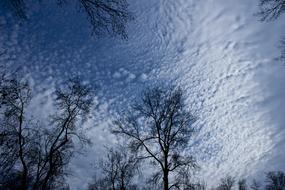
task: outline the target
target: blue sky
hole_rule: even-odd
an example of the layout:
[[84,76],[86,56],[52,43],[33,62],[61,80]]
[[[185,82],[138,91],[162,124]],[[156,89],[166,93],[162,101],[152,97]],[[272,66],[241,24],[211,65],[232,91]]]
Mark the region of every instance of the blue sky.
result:
[[36,97],[32,105],[39,115],[52,111],[52,107],[46,102],[39,110],[38,105],[49,99],[50,91],[61,81],[73,75],[80,75],[86,81],[96,86],[99,105],[94,111],[96,116],[85,125],[95,145],[89,148],[86,154],[75,157],[70,167],[73,172],[70,181],[74,189],[79,189],[89,180],[93,172],[90,167],[98,157],[98,153],[101,145],[111,144],[113,140],[107,129],[116,110],[120,110],[135,99],[146,86],[174,84],[181,85],[186,92],[188,105],[199,118],[195,125],[201,129],[193,141],[197,146],[190,149],[197,157],[202,167],[201,178],[209,179],[208,184],[215,184],[210,180],[228,174],[244,176],[246,175],[258,177],[268,170],[284,170],[285,128],[284,124],[285,104],[285,65],[275,59],[279,56],[278,43],[285,31],[284,16],[273,22],[259,22],[256,16],[258,2],[245,0],[207,0],[203,1],[181,0],[170,1],[160,0],[130,0],[131,9],[135,14],[136,19],[128,25],[129,38],[127,41],[107,36],[91,37],[88,23],[84,20],[84,16],[74,10],[71,5],[67,8],[59,8],[52,4],[32,5],[33,13],[28,22],[17,23],[7,10],[0,10],[0,49],[5,49],[7,54],[0,58],[0,63],[12,67],[22,66],[27,76],[32,82]]

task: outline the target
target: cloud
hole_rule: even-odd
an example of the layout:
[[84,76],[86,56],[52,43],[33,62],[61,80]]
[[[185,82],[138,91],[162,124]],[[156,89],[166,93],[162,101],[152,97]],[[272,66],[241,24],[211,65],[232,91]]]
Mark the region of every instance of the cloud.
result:
[[[285,154],[279,150],[284,150],[284,106],[284,84],[285,74],[284,67],[274,59],[278,54],[277,43],[284,24],[280,21],[272,23],[259,23],[257,18],[252,15],[256,10],[257,1],[216,0],[199,1],[178,0],[174,2],[145,0],[130,2],[137,13],[137,21],[129,26],[129,41],[123,41],[105,38],[97,39],[86,38],[86,30],[77,30],[74,34],[68,31],[57,33],[73,24],[60,19],[57,23],[43,24],[41,18],[22,27],[11,24],[10,20],[0,21],[8,29],[0,36],[1,48],[8,48],[8,52],[4,57],[0,57],[0,63],[16,67],[21,65],[33,80],[35,91],[39,93],[32,107],[36,108],[42,99],[47,99],[48,89],[53,88],[66,78],[75,75],[79,75],[85,80],[97,87],[96,91],[100,105],[94,111],[96,118],[91,119],[86,126],[95,146],[88,148],[87,154],[77,156],[72,162],[71,168],[74,174],[68,179],[72,184],[72,189],[81,189],[83,183],[91,179],[94,170],[90,167],[100,156],[103,145],[112,144],[114,138],[108,131],[113,116],[118,110],[126,109],[129,104],[133,102],[145,87],[173,83],[180,85],[186,90],[188,105],[198,117],[196,127],[200,129],[193,143],[198,146],[188,149],[196,155],[202,167],[201,177],[213,180],[207,181],[209,185],[215,184],[217,178],[222,177],[228,173],[235,175],[246,175],[255,176],[270,166],[272,170],[285,169],[283,162]],[[60,15],[50,15],[49,19],[57,19]],[[47,105],[42,111],[53,108]],[[46,9],[43,14],[50,14]],[[272,31],[276,32],[273,37]]]

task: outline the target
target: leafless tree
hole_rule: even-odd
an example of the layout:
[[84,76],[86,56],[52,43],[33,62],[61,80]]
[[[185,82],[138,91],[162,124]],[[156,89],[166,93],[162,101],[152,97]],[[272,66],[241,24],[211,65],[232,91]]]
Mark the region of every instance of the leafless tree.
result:
[[[134,18],[132,14],[129,10],[129,5],[127,0],[72,0],[76,2],[79,7],[86,15],[88,20],[91,25],[92,30],[93,34],[98,35],[106,32],[113,35],[118,35],[123,38],[127,38],[126,27],[127,23]],[[26,13],[28,8],[27,4],[25,0],[7,0],[12,6],[18,16],[25,19],[27,18]],[[64,5],[68,2],[65,0],[56,0],[60,5]]]
[[178,179],[178,175],[184,171],[188,172],[190,167],[196,167],[197,165],[192,156],[183,155],[183,151],[187,148],[189,139],[190,139],[194,130],[192,126],[194,118],[186,108],[182,91],[179,87],[178,89],[172,88],[166,90],[159,88],[153,88],[145,92],[141,102],[133,106],[133,108],[129,114],[123,116],[114,123],[115,125],[114,133],[126,137],[129,141],[129,148],[134,152],[139,152],[138,159],[147,159],[156,166],[158,172],[154,174],[153,178],[155,182],[159,182],[162,177],[162,179],[164,190],[178,188],[180,181],[170,180],[170,177]]
[[31,98],[31,93],[28,83],[13,79],[2,79],[0,87],[1,122],[0,137],[0,188],[9,189],[17,189],[24,190],[31,189],[35,190],[42,189],[40,190],[57,189],[54,187],[64,186],[64,182],[63,178],[65,174],[65,168],[74,152],[73,143],[74,137],[78,138],[80,142],[85,142],[83,136],[77,132],[77,128],[80,127],[80,120],[84,118],[89,111],[92,102],[92,98],[89,87],[80,83],[79,80],[71,80],[68,84],[66,88],[57,90],[56,95],[56,104],[58,109],[53,118],[48,130],[45,126],[40,126],[36,125],[27,118],[26,108]]
[[193,182],[192,178],[191,180],[191,174],[190,176],[189,172],[182,172],[184,173],[179,173],[181,174],[177,176],[176,181],[176,185],[174,187],[179,190],[206,190],[206,184],[203,182]]
[[67,85],[66,89],[60,89],[56,91],[56,104],[58,109],[58,113],[53,116],[52,126],[53,130],[45,135],[43,147],[45,147],[43,151],[39,152],[39,160],[36,175],[36,182],[34,186],[35,190],[39,187],[44,190],[47,189],[53,189],[54,184],[52,183],[57,182],[55,178],[58,178],[65,174],[64,171],[64,167],[68,164],[70,159],[74,152],[73,143],[74,137],[78,138],[79,142],[85,142],[84,136],[78,133],[76,129],[80,127],[80,119],[84,119],[89,112],[92,104],[93,98],[91,94],[91,89],[86,85],[81,84],[79,80],[71,80]]
[[[1,119],[1,135],[0,139],[1,143],[1,157],[0,163],[1,171],[5,172],[3,174],[6,179],[5,175],[9,175],[9,179],[12,175],[19,179],[20,189],[27,189],[28,185],[28,166],[27,155],[29,151],[27,147],[29,143],[28,134],[29,136],[28,127],[25,123],[25,109],[31,98],[30,90],[27,84],[16,80],[9,80],[3,79],[1,86],[0,94],[1,98],[1,109],[3,117]],[[18,165],[18,169],[13,166]],[[4,181],[0,183],[6,183],[4,179]]]
[[278,171],[274,171],[276,172],[268,172],[266,175],[266,185],[265,189],[268,190],[284,190],[285,188],[285,176],[284,172]]
[[260,0],[260,10],[258,14],[260,17],[262,21],[269,20],[273,20],[278,18],[285,10],[285,1],[283,0]]
[[246,179],[242,179],[238,181],[238,189],[241,190],[248,190],[248,188],[247,184]]
[[92,31],[97,35],[103,33],[105,30],[109,33],[117,34],[124,38],[127,38],[126,27],[127,22],[131,20],[132,20],[133,16],[131,14],[128,10],[128,4],[127,0],[107,0],[109,1],[103,0],[79,0],[79,1],[87,16],[92,27]]
[[[261,18],[261,21],[268,21],[275,20],[282,15],[285,11],[285,0],[260,0],[260,5],[259,3],[260,10],[257,15]],[[279,46],[281,50],[281,53],[280,60],[285,60],[285,38],[283,38]]]
[[233,177],[229,176],[226,177],[221,179],[220,183],[216,189],[217,190],[232,190],[233,188],[235,183],[235,179]]
[[24,0],[9,0],[9,2],[14,9],[15,12],[17,16],[19,16],[21,18],[25,19],[27,18],[25,10],[26,8]]
[[116,149],[113,148],[108,150],[107,158],[103,160],[100,164],[100,168],[102,171],[102,177],[96,180],[96,178],[94,183],[89,185],[89,190],[133,190],[137,189],[137,186],[132,181],[135,175],[138,171],[138,165],[139,163],[137,159],[122,147],[120,147]]

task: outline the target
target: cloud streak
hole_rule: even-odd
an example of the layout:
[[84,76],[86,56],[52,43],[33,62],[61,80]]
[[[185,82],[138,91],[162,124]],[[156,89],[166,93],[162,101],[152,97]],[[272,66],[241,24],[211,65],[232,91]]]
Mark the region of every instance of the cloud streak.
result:
[[[284,117],[285,109],[284,92],[285,71],[284,66],[275,59],[278,55],[277,45],[283,28],[282,20],[271,23],[259,23],[255,15],[257,2],[226,0],[209,0],[201,2],[185,0],[170,1],[132,0],[131,5],[137,14],[136,22],[129,24],[129,41],[123,41],[105,38],[101,39],[92,39],[85,37],[89,30],[63,30],[76,27],[73,22],[60,19],[55,23],[44,24],[43,20],[35,15],[32,17],[34,22],[28,23],[21,27],[13,23],[12,17],[0,16],[0,22],[6,29],[0,37],[0,49],[7,48],[7,54],[0,58],[1,64],[6,64],[10,67],[23,67],[33,81],[35,90],[42,96],[42,92],[54,87],[63,80],[73,75],[80,75],[85,80],[97,86],[97,93],[100,104],[95,111],[96,117],[86,125],[94,143],[94,147],[89,147],[86,155],[75,158],[71,167],[73,174],[69,180],[72,184],[72,189],[81,189],[83,183],[89,180],[93,172],[89,166],[99,158],[98,148],[104,145],[113,143],[113,136],[109,134],[108,129],[115,112],[122,109],[136,98],[146,86],[174,83],[182,86],[185,90],[188,97],[187,101],[189,106],[198,117],[196,125],[200,130],[193,142],[197,147],[188,149],[195,153],[202,167],[201,176],[207,179],[215,180],[227,174],[255,176],[267,169],[285,169],[282,161],[285,157],[283,152],[285,141]],[[49,15],[51,20],[58,19],[61,15],[50,15],[49,10],[42,9],[43,15]],[[37,97],[33,105],[35,106],[41,102]],[[216,181],[207,181],[210,186]],[[273,37],[272,31],[277,32]],[[65,31],[58,35],[58,31]]]

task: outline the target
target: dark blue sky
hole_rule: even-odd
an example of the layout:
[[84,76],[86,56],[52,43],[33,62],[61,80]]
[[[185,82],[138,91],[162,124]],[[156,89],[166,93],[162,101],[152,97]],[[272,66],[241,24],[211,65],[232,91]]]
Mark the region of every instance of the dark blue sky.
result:
[[[89,122],[90,134],[97,146],[91,147],[87,156],[75,158],[71,167],[75,174],[70,180],[76,189],[80,189],[82,183],[86,183],[93,171],[88,170],[98,153],[96,148],[100,145],[112,142],[105,128],[112,117],[114,110],[120,110],[133,101],[146,86],[177,84],[186,90],[188,105],[199,118],[196,124],[201,130],[194,140],[198,145],[194,151],[203,166],[201,174],[204,179],[214,179],[228,173],[235,175],[247,175],[254,176],[268,169],[285,169],[282,161],[285,157],[284,151],[285,133],[284,119],[285,95],[284,87],[285,75],[284,65],[274,59],[279,56],[278,41],[285,34],[284,16],[274,22],[260,23],[254,14],[257,10],[257,1],[215,0],[198,1],[182,0],[173,1],[157,0],[130,0],[130,8],[135,14],[135,20],[128,25],[129,39],[126,41],[106,35],[91,38],[89,25],[84,16],[70,5],[65,9],[49,3],[32,5],[33,12],[28,21],[19,23],[3,5],[0,11],[0,49],[6,49],[6,55],[0,58],[0,63],[15,68],[21,66],[35,89],[45,89],[36,94],[38,98],[44,96],[61,81],[75,75],[79,75],[86,81],[98,87],[98,99],[100,105],[96,111],[96,122]],[[37,98],[32,104],[36,108],[39,103]],[[51,107],[47,106],[39,112],[46,111]],[[215,183],[210,180],[209,184]]]

